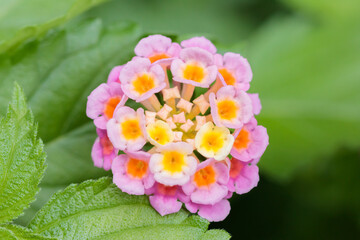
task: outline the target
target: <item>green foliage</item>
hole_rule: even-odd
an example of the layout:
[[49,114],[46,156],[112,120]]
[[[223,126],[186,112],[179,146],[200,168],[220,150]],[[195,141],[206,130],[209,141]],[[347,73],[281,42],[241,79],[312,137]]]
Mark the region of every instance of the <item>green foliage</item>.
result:
[[[105,171],[94,167],[90,156],[91,148],[96,136],[95,128],[85,114],[86,104],[86,96],[102,82],[106,82],[106,77],[113,66],[122,64],[131,58],[135,44],[139,37],[139,29],[133,24],[115,24],[105,28],[100,20],[92,20],[69,26],[64,30],[53,33],[41,41],[34,41],[26,45],[11,55],[0,57],[0,99],[0,113],[5,110],[4,103],[10,98],[9,93],[13,81],[17,81],[23,86],[31,107],[39,124],[39,134],[44,141],[47,154],[48,169],[42,182],[42,187],[53,190],[48,190],[43,198],[42,191],[39,195],[39,201],[43,202],[53,193],[61,187],[91,178],[95,178],[105,175]],[[36,202],[35,206],[39,206]]]
[[328,26],[320,28],[314,27],[307,22],[300,18],[280,18],[268,23],[252,39],[249,43],[246,55],[252,65],[254,76],[251,86],[250,92],[258,92],[263,106],[262,111],[258,118],[260,124],[267,128],[270,138],[270,144],[260,163],[261,168],[272,177],[278,179],[288,180],[297,169],[314,161],[318,158],[329,154],[341,145],[358,146],[360,139],[360,126],[360,96],[358,92],[360,85],[360,67],[360,50],[359,46],[360,36],[359,25],[355,23],[344,26]]
[[92,180],[86,181],[78,185],[72,184],[63,191],[55,194],[50,200],[36,215],[28,227],[36,233],[46,236],[58,237],[60,239],[174,239],[230,239],[229,235],[223,231],[217,230],[206,232],[208,222],[195,216],[189,217],[189,213],[183,209],[177,213],[161,217],[150,205],[146,196],[140,196],[130,195],[123,193],[113,184],[111,178],[102,178],[96,181]]
[[37,126],[34,122],[33,115],[26,105],[24,94],[18,85],[15,85],[12,102],[9,106],[6,116],[0,120],[0,212],[0,223],[6,223],[19,216],[30,203],[35,200],[35,195],[39,190],[38,185],[45,169],[45,154],[43,150],[43,143],[37,136]]
[[7,240],[55,240],[55,238],[46,237],[35,234],[28,229],[26,228],[15,225],[9,224],[5,224],[7,225],[1,225],[0,228],[0,239]]
[[360,3],[358,0],[330,0],[332,1],[324,0],[315,0],[317,1],[309,0],[281,0],[290,6],[295,9],[308,13],[314,17],[318,18],[324,21],[335,23],[341,22],[343,25],[347,21],[355,21],[359,19]]
[[0,54],[21,44],[28,39],[39,37],[49,30],[66,22],[85,11],[106,1],[107,0],[64,0],[60,1],[56,0],[37,0],[33,1],[21,0],[0,0]]

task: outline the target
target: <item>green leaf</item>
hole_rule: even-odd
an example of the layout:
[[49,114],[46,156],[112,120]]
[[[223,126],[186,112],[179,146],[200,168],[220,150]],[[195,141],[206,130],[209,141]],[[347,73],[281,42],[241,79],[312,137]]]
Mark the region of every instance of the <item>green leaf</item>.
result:
[[19,45],[20,44],[29,39],[38,37],[44,34],[45,32],[66,22],[85,11],[108,0],[64,0],[60,1],[54,0],[35,0],[31,1],[23,0],[0,0],[0,54]]
[[5,224],[7,225],[1,225],[0,228],[0,239],[13,240],[51,240],[56,238],[54,238],[46,237],[35,234],[33,232],[26,228],[15,225],[9,224]]
[[296,170],[314,161],[323,156],[328,155],[338,148],[343,145],[358,147],[360,140],[360,110],[360,95],[358,91],[360,87],[360,49],[359,45],[360,37],[360,28],[358,23],[349,24],[345,26],[332,26],[314,27],[298,17],[291,19],[277,19],[266,25],[249,43],[247,56],[253,68],[254,78],[251,84],[250,92],[258,92],[263,106],[262,111],[258,118],[260,124],[267,127],[270,140],[270,144],[260,162],[261,169],[276,179],[288,180]]
[[[39,133],[45,144],[45,149],[48,156],[47,161],[48,167],[40,187],[58,189],[71,183],[77,183],[92,178],[96,178],[108,174],[104,170],[94,167],[90,155],[92,145],[96,137],[96,132],[91,120],[87,118],[85,113],[87,97],[100,83],[105,82],[112,67],[122,64],[131,59],[134,47],[139,37],[139,29],[133,24],[123,23],[110,26],[105,28],[100,20],[89,20],[78,24],[69,26],[64,30],[55,32],[41,41],[34,41],[26,45],[10,56],[0,57],[0,113],[5,110],[4,102],[10,98],[9,94],[13,81],[17,81],[23,86],[34,114],[39,123]],[[39,198],[43,199],[41,190]]]
[[31,202],[35,200],[35,196],[39,189],[38,185],[45,169],[45,154],[43,150],[43,143],[37,136],[37,126],[34,121],[31,111],[27,108],[24,95],[18,84],[16,84],[14,89],[12,102],[9,106],[6,116],[0,120],[0,144],[1,148],[0,153],[0,223],[4,223],[8,222],[22,214],[23,210],[27,208]]
[[[204,36],[227,43],[244,39],[249,32],[253,31],[260,20],[276,8],[277,4],[271,3],[268,4],[263,1],[254,3],[246,1],[237,1],[199,0],[195,1],[191,0],[153,1],[142,0],[138,1],[116,0],[118,1],[111,1],[95,8],[94,8],[82,15],[85,17],[100,17],[106,24],[118,21],[130,20],[136,22],[144,29],[145,33],[159,34],[159,33],[176,36],[184,34],[194,36]],[[256,18],[249,16],[249,12],[259,7],[263,7],[267,5],[264,11],[260,12],[256,12]],[[156,18],[153,16],[156,12]]]
[[281,1],[293,8],[310,14],[321,19],[322,20],[329,21],[333,23],[341,21],[355,21],[359,19],[360,3],[358,0],[334,0],[330,1],[326,0],[319,0],[315,1],[309,0],[283,0]]
[[189,217],[189,213],[185,210],[181,210],[177,213],[161,217],[149,204],[147,196],[140,196],[130,195],[123,193],[112,183],[112,179],[107,177],[97,180],[89,180],[84,182],[79,185],[71,185],[61,192],[55,194],[50,200],[36,215],[29,225],[34,232],[46,236],[58,237],[60,239],[168,239],[204,239],[201,237],[217,236],[221,239],[229,239],[229,235],[224,234],[220,231],[214,230],[209,233],[204,234],[209,223],[205,220],[200,220],[199,217]]

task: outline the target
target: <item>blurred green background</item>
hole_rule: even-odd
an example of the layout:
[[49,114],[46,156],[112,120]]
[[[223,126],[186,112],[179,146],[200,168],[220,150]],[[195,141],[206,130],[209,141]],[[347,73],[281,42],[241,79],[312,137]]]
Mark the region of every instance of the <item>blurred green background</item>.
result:
[[[84,113],[86,97],[93,88],[106,78],[111,67],[129,60],[135,44],[143,36],[156,33],[165,34],[178,41],[193,36],[204,35],[213,41],[222,53],[229,51],[240,53],[248,59],[255,73],[249,92],[259,93],[263,107],[257,121],[268,129],[270,144],[259,164],[261,177],[258,187],[245,195],[233,197],[231,214],[224,222],[210,224],[214,228],[224,228],[236,239],[360,239],[360,13],[360,0],[221,0],[183,0],[171,1],[149,0],[116,1],[90,0],[0,0],[0,114],[5,112],[13,81],[17,81],[24,88],[39,125],[39,132],[46,145],[48,154],[48,172],[45,176],[39,198],[25,215],[16,221],[25,225],[35,212],[53,192],[71,183],[99,177],[107,173],[92,167],[89,153],[95,133]],[[44,111],[48,105],[59,106],[58,112]],[[62,116],[59,111],[70,117],[60,126]],[[74,63],[87,65],[73,70]],[[46,93],[50,91],[56,95],[55,99]],[[99,71],[88,72],[93,67]],[[68,95],[59,94],[65,90]]]

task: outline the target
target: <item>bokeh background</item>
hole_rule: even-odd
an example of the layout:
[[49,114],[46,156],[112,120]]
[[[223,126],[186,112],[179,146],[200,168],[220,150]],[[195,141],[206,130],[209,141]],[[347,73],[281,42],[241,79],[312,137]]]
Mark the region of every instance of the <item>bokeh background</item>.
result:
[[[91,165],[90,154],[91,143],[94,139],[94,129],[84,130],[83,124],[88,123],[84,113],[86,98],[91,89],[106,78],[111,66],[125,62],[131,55],[134,44],[143,36],[156,33],[164,34],[178,41],[189,37],[202,35],[211,39],[222,53],[229,51],[240,53],[250,61],[254,74],[250,92],[259,93],[264,108],[258,118],[259,123],[267,127],[270,138],[270,145],[259,163],[261,179],[258,186],[249,193],[232,199],[232,211],[225,221],[211,224],[210,228],[224,228],[233,235],[233,239],[360,239],[360,0],[181,0],[171,1],[149,0],[115,0],[111,1],[93,0],[0,0],[0,113],[4,113],[11,91],[12,81],[18,81],[28,95],[30,104],[39,123],[39,132],[46,145],[48,153],[48,167],[38,199],[17,223],[25,225],[41,205],[45,203],[51,194],[71,183],[99,177],[107,173],[84,166]],[[109,39],[101,45],[100,51],[108,52],[114,49],[124,56],[99,62],[93,59],[87,59],[102,67],[95,80],[86,85],[86,77],[93,79],[94,73],[79,80],[85,82],[77,88],[85,87],[86,91],[76,95],[75,99],[82,103],[75,107],[75,111],[65,107],[71,104],[60,99],[56,102],[65,106],[63,112],[70,112],[73,119],[60,129],[52,128],[49,112],[42,112],[43,101],[35,89],[48,87],[35,79],[41,75],[29,76],[32,58],[40,59],[46,54],[60,56],[50,51],[41,52],[41,48],[51,47],[58,42],[47,40],[61,31],[75,29],[72,40],[76,43],[72,54],[76,54],[75,47],[97,45],[92,31],[76,31],[78,24],[95,19],[104,29],[128,22],[137,29],[135,36],[126,38],[127,47],[120,51],[115,45],[125,43]],[[80,144],[75,150],[60,140],[69,133],[74,135],[73,142]],[[84,165],[77,165],[73,156],[84,161]],[[62,91],[64,86],[60,85],[53,88],[55,92]],[[73,173],[77,167],[87,173]],[[9,61],[17,72],[9,70]],[[63,81],[55,78],[47,81]]]

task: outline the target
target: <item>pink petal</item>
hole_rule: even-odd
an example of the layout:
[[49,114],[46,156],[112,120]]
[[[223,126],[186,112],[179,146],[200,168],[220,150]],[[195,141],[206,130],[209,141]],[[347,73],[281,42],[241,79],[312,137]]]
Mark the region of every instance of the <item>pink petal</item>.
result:
[[108,77],[107,83],[117,82],[120,83],[120,78],[119,80],[120,73],[123,67],[124,66],[117,66],[113,68],[110,73]]
[[149,199],[150,203],[158,213],[162,216],[173,213],[177,212],[181,209],[182,203],[178,201],[177,200],[175,197],[172,197],[157,195],[153,196],[150,196]]
[[195,203],[202,204],[214,204],[218,202],[226,196],[228,192],[228,188],[224,185],[220,185],[217,183],[212,184],[209,189],[198,189],[194,191],[191,195],[191,201]]
[[215,54],[217,50],[213,43],[209,40],[204,37],[193,37],[193,38],[186,40],[185,40],[181,42],[181,46],[188,48],[189,47],[198,47],[203,49],[213,54]]
[[171,46],[171,42],[172,42],[170,38],[160,35],[151,35],[147,37],[142,39],[141,39],[135,48],[135,54],[139,56],[146,57],[148,57],[157,53],[165,53]]
[[222,200],[216,204],[212,205],[204,205],[200,206],[198,214],[202,217],[212,222],[216,222],[224,220],[228,215],[230,212],[230,205],[229,201],[225,200]]

